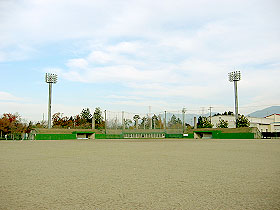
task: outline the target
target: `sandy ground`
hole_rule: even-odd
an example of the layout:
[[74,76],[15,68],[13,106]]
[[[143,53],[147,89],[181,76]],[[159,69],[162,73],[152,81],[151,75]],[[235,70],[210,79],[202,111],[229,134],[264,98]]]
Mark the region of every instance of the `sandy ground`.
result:
[[280,209],[280,140],[143,140],[105,140],[75,141],[0,141],[0,209],[155,209],[242,209]]

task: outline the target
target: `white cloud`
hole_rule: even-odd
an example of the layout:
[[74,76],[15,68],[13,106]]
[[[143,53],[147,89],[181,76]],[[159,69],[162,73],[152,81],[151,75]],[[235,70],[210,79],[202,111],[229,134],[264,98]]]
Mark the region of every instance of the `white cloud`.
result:
[[23,99],[18,97],[17,97],[11,94],[12,93],[4,92],[0,92],[0,101],[18,101]]
[[17,61],[19,61],[28,59],[38,51],[36,50],[30,46],[23,44],[19,44],[15,47],[3,47],[1,50],[1,43],[0,46],[0,62]]
[[141,100],[144,98],[134,96],[130,96],[118,95],[109,95],[107,96],[106,97],[106,98],[113,99],[117,99],[124,100],[122,99],[137,100]]
[[[43,116],[44,116],[44,120],[47,120],[47,104],[43,104],[25,103],[14,101],[16,102],[1,102],[0,100],[0,111],[1,109],[0,115],[6,113],[16,113],[16,112],[20,113],[21,117],[29,122],[30,120],[35,122],[43,120]],[[52,110],[52,114],[58,112],[63,113],[64,116],[71,116],[79,114],[84,107],[80,106],[75,106],[60,104],[53,104]]]
[[151,81],[155,80],[158,81],[159,77],[156,76],[160,73],[157,71],[141,71],[137,69],[132,66],[120,65],[116,65],[114,66],[108,66],[104,67],[90,68],[87,70],[83,72],[74,71],[66,72],[63,75],[69,79],[73,81],[80,81],[98,83],[103,83],[114,82],[125,83],[138,82],[147,81]]
[[88,67],[88,63],[85,59],[79,58],[77,59],[70,59],[67,63],[66,65],[70,68],[86,69]]
[[134,42],[121,42],[116,45],[114,46],[109,46],[107,49],[108,51],[116,53],[133,53],[133,54],[137,53],[137,51],[141,48],[140,43]]
[[87,60],[90,62],[100,64],[98,63],[104,64],[115,60],[113,56],[107,53],[100,51],[94,51],[92,52],[88,55]]

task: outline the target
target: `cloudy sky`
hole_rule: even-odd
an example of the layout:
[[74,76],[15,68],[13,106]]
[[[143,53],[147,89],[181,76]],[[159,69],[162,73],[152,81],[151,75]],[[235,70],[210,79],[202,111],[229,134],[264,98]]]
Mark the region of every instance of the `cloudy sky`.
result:
[[205,110],[211,105],[214,111],[233,110],[234,102],[233,84],[228,81],[228,72],[238,70],[242,72],[242,79],[238,84],[240,112],[244,114],[273,105],[280,105],[280,2],[276,0],[175,0],[98,0],[0,0],[0,114],[8,112],[19,112],[23,118],[30,120],[41,120],[43,114],[47,115],[48,87],[44,80],[45,72],[58,73],[58,82],[53,89],[53,112],[61,112],[67,115],[79,114],[83,107],[93,108],[98,107],[109,110],[146,113],[151,105],[152,113],[167,110],[180,110],[184,107],[190,112],[199,113],[203,106]]

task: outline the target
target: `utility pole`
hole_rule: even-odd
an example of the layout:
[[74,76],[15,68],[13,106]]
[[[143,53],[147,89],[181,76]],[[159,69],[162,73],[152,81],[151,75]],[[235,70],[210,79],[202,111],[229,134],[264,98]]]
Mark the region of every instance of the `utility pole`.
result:
[[182,121],[183,127],[183,133],[184,135],[185,125],[185,114],[186,110],[184,107],[182,110],[182,115],[183,123]]
[[237,86],[237,82],[241,80],[241,75],[240,71],[232,71],[234,72],[230,72],[228,75],[229,79],[230,82],[234,82],[234,86],[235,102],[235,119],[237,123],[238,115],[238,101]]
[[107,121],[106,116],[107,118],[106,114],[106,110],[104,110],[105,117],[105,126],[104,124],[105,128],[105,135],[106,133],[106,126],[107,122],[106,121]]
[[212,111],[211,113],[213,107],[210,106],[209,108],[210,112],[210,125],[212,122],[211,123],[212,114],[211,116]]
[[150,125],[150,129],[152,129],[152,123],[151,110],[151,106],[149,106],[149,115]]
[[166,111],[164,111],[165,115],[164,126],[165,130],[165,134],[167,129],[167,124],[166,123],[167,119],[165,118],[167,118],[166,113]]
[[48,110],[48,129],[52,128],[51,127],[51,105],[52,89],[52,85],[53,83],[57,83],[57,75],[52,73],[46,73],[45,78],[45,82],[49,84],[49,95]]
[[123,132],[125,128],[124,117],[124,111],[122,111],[122,130]]

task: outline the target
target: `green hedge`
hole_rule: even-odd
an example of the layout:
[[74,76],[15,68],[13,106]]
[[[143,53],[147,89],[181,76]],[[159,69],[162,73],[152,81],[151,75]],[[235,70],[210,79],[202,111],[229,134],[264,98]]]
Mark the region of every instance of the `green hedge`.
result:
[[71,140],[76,139],[76,135],[74,134],[36,134],[35,139],[36,140]]

